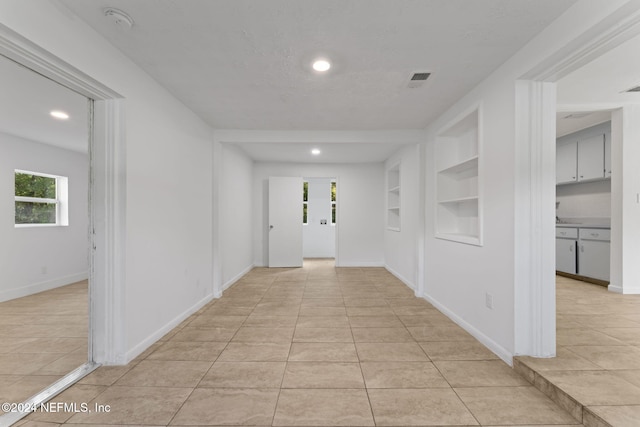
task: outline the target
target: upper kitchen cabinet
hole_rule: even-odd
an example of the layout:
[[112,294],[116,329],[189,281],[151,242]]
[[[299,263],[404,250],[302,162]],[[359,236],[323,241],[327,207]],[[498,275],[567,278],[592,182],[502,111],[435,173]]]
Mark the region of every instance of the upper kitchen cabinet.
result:
[[573,182],[577,181],[577,140],[569,140],[562,142],[558,141],[556,149],[556,183],[561,184]]
[[599,180],[610,178],[611,174],[611,167],[610,154],[611,150],[610,137],[610,121],[562,137],[557,140],[556,177],[556,185]]
[[578,165],[578,181],[584,181],[604,178],[604,160],[605,134],[599,134],[594,136],[582,139],[578,141],[577,161]]

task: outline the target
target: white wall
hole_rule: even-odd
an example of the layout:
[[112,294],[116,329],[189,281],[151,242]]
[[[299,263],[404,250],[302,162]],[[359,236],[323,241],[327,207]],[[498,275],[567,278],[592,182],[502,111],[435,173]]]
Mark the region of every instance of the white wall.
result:
[[399,231],[393,231],[386,228],[384,233],[385,247],[385,267],[409,286],[415,289],[417,281],[418,259],[418,238],[420,231],[418,227],[420,194],[419,177],[419,159],[418,146],[410,145],[401,149],[387,160],[385,164],[385,170],[399,163],[400,167],[400,201],[401,225]]
[[[325,178],[321,177],[311,178],[303,177],[308,183],[307,224],[303,224],[303,258],[331,258],[335,257],[335,227],[332,223],[331,198],[331,184],[332,178]],[[321,224],[321,220],[326,220],[326,224]],[[336,186],[336,195],[338,190]]]
[[556,186],[556,201],[560,203],[556,211],[558,218],[572,218],[579,219],[583,218],[594,219],[600,218],[610,220],[611,216],[611,180],[600,181]]
[[[88,275],[88,250],[89,246],[88,233],[88,194],[89,164],[88,155],[43,144],[7,134],[0,133],[0,240],[0,302],[16,298],[86,279]],[[69,226],[62,226],[23,228],[14,228],[14,169],[19,169],[68,177],[69,203]]]
[[8,0],[0,3],[0,19],[3,24],[125,97],[126,179],[126,281],[119,290],[126,302],[124,311],[118,318],[125,337],[121,341],[123,348],[115,349],[115,360],[105,361],[109,363],[123,363],[132,359],[213,296],[212,281],[212,173],[213,157],[211,128],[97,33],[57,2]]
[[254,263],[258,266],[268,265],[268,200],[267,195],[269,176],[330,177],[335,177],[337,181],[337,245],[336,264],[340,266],[384,266],[384,238],[383,234],[384,214],[384,167],[383,163],[367,164],[305,164],[267,163],[255,162],[253,172],[254,200]]
[[219,209],[220,217],[220,236],[222,272],[222,285],[224,289],[232,284],[253,267],[253,182],[252,177],[253,161],[237,147],[223,143],[222,148],[222,166]]
[[[521,164],[529,165],[531,153],[525,148],[516,146],[516,110],[521,107],[516,96],[516,82],[528,73],[535,73],[538,66],[551,58],[558,62],[598,33],[596,25],[628,1],[607,2],[579,1],[490,76],[459,101],[427,128],[426,157],[425,267],[426,281],[424,285],[425,296],[509,363],[513,354],[530,354],[530,345],[535,335],[515,338],[516,331],[532,331],[536,327],[527,316],[517,317],[515,313],[532,309],[528,291],[531,281],[540,276],[541,272],[529,270],[532,265],[530,241],[517,239],[516,224],[524,223],[531,212],[518,204],[536,197],[537,179],[519,170]],[[435,188],[434,142],[437,131],[456,117],[478,104],[482,104],[483,120],[483,146],[480,153],[481,183],[483,195],[484,245],[480,247],[436,239],[434,231]],[[553,226],[551,222],[553,207],[550,203],[543,209],[549,212],[548,235],[544,240],[544,248],[552,244]],[[538,255],[548,260],[546,264],[553,265],[553,249]],[[486,293],[493,295],[493,310],[484,306]],[[550,185],[542,190],[550,195],[556,190]],[[554,147],[554,141],[545,141],[549,148]],[[551,281],[544,286],[555,286]],[[521,321],[527,325],[515,324]]]

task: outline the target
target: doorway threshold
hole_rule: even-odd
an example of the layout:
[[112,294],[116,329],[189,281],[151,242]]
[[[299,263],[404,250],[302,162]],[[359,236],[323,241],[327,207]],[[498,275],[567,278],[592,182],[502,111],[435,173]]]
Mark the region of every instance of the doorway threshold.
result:
[[68,388],[98,368],[101,365],[93,362],[87,362],[69,373],[57,381],[47,388],[31,397],[23,402],[17,404],[16,411],[8,412],[0,416],[0,427],[8,427],[14,424],[31,413],[39,409],[42,405]]

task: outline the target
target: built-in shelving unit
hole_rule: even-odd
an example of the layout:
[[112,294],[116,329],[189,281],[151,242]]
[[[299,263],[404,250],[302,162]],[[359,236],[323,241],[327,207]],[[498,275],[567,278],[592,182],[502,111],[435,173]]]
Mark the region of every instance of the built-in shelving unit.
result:
[[400,193],[401,189],[400,176],[400,164],[398,163],[391,167],[387,171],[387,229],[394,231],[400,231]]
[[480,107],[454,121],[444,128],[437,134],[436,145],[436,190],[437,194],[436,213],[436,237],[463,243],[478,245],[482,245],[482,213],[479,160],[480,156]]

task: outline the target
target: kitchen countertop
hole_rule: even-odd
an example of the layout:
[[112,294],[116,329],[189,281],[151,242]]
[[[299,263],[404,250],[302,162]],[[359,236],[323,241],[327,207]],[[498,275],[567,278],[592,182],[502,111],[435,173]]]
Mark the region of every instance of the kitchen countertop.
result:
[[590,223],[556,223],[556,227],[567,228],[587,228],[606,229],[610,229],[610,225],[606,224]]

